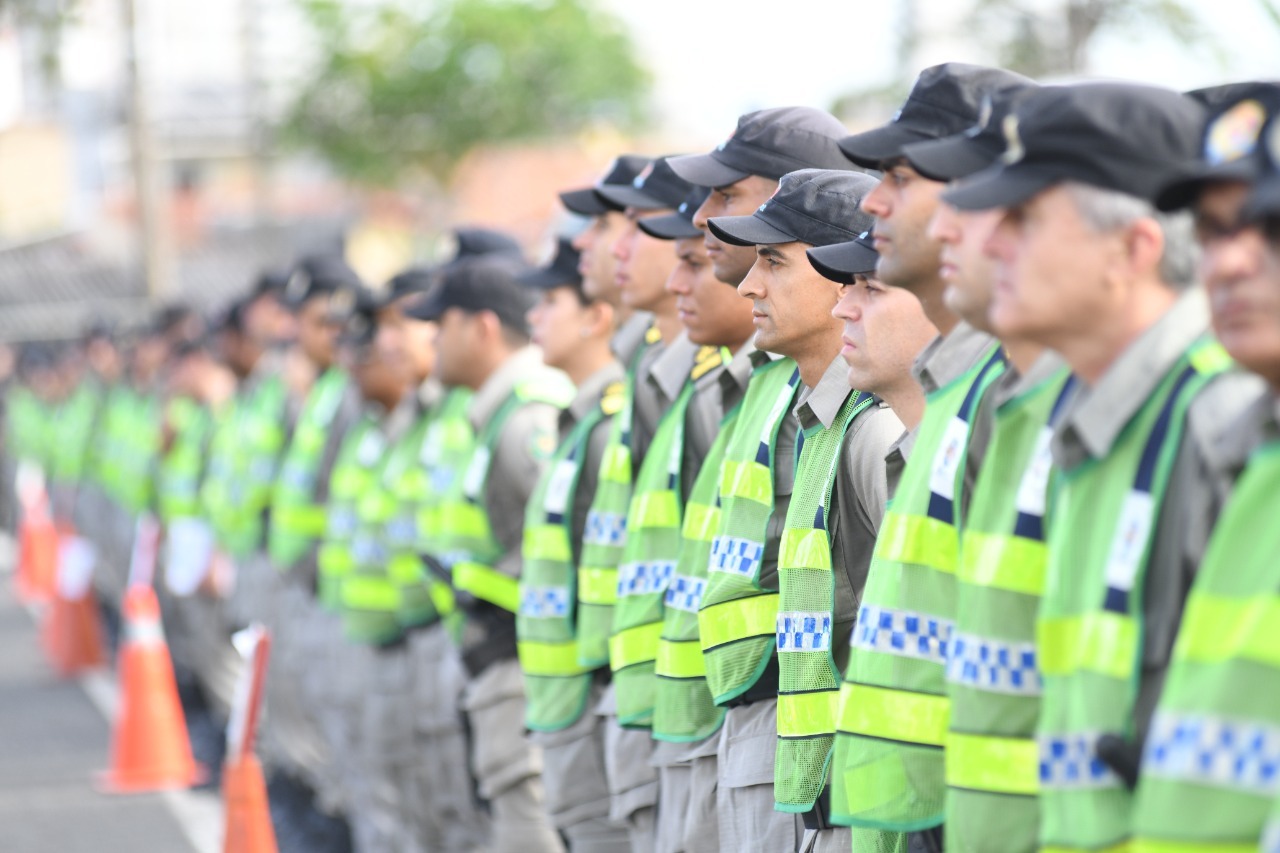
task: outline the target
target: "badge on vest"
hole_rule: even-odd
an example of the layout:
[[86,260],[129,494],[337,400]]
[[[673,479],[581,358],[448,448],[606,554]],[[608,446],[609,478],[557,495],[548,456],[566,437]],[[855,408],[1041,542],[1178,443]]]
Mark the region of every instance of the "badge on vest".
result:
[[491,459],[491,452],[487,447],[481,446],[475,449],[465,475],[463,483],[463,490],[466,497],[473,500],[478,499],[486,481]]
[[565,459],[557,463],[551,475],[546,491],[544,503],[544,509],[547,515],[565,515],[570,493],[578,468],[577,463],[569,459]]
[[1053,429],[1047,426],[1042,428],[1038,436],[1034,450],[1020,483],[1015,506],[1019,512],[1038,517],[1043,517],[1046,504],[1048,483],[1052,465],[1051,444]]
[[1144,553],[1151,529],[1154,515],[1154,501],[1150,493],[1134,489],[1129,492],[1123,503],[1119,521],[1108,558],[1106,576],[1108,588],[1127,592],[1131,590]]
[[933,468],[930,483],[930,490],[935,494],[947,500],[954,500],[956,474],[963,459],[969,433],[969,423],[958,417],[953,417],[947,427],[934,459]]

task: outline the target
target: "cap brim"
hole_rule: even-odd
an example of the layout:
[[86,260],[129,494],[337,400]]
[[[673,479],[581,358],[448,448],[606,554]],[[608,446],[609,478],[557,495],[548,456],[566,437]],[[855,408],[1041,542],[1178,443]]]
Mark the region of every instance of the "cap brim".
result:
[[1251,221],[1280,216],[1280,175],[1273,174],[1255,185],[1243,208],[1242,213],[1244,220]]
[[842,284],[852,284],[855,275],[874,273],[879,257],[879,253],[856,240],[809,249],[806,254],[811,264],[823,277]]
[[846,157],[856,164],[865,168],[877,168],[902,156],[903,149],[906,145],[931,139],[927,134],[898,124],[890,124],[846,137],[838,142],[839,147]]
[[523,286],[540,291],[546,291],[561,287],[568,287],[580,290],[581,279],[566,275],[562,270],[546,269],[538,269],[520,274],[518,280]]
[[633,208],[640,210],[655,210],[669,207],[665,203],[629,185],[607,185],[595,189],[596,194],[607,203],[611,203],[620,209]]
[[981,210],[1015,206],[1023,203],[1042,191],[1061,181],[1063,177],[1031,167],[1021,167],[1016,164],[1010,166],[996,165],[976,174],[945,190],[942,194],[942,200],[953,207],[964,210]]
[[678,156],[667,158],[666,163],[678,177],[697,186],[715,188],[728,186],[749,177],[750,173],[727,166],[712,155],[704,153]]
[[928,179],[944,182],[963,178],[976,173],[990,166],[999,154],[984,150],[972,137],[961,135],[935,140],[927,140],[908,144],[902,147],[901,154],[915,170]]
[[1204,188],[1214,182],[1231,181],[1254,182],[1258,176],[1258,170],[1248,157],[1237,160],[1212,166],[1202,166],[1172,182],[1161,190],[1156,199],[1156,206],[1160,211],[1170,212],[1194,205]]
[[559,197],[564,207],[573,213],[583,216],[590,217],[601,216],[609,212],[610,208],[603,203],[594,188],[590,188],[561,192]]
[[720,217],[708,219],[708,227],[717,238],[727,243],[740,246],[769,245],[794,242],[797,238],[769,224],[755,215]]
[[438,288],[427,292],[418,300],[406,306],[403,311],[404,316],[413,319],[428,321],[437,321],[450,306],[441,289]]
[[641,231],[656,239],[667,240],[685,239],[702,236],[702,231],[694,226],[689,220],[678,214],[668,214],[641,218],[637,220],[637,224]]

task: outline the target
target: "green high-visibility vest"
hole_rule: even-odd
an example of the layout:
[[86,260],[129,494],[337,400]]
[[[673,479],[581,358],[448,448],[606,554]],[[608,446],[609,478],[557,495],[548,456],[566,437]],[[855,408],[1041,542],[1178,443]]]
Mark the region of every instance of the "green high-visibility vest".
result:
[[7,440],[13,454],[19,459],[33,462],[38,461],[40,428],[42,419],[39,402],[33,392],[25,386],[16,386],[8,391],[6,404]]
[[202,513],[199,492],[207,446],[213,427],[213,418],[206,408],[188,399],[189,406],[182,407],[182,414],[174,425],[175,432],[172,445],[161,461],[157,479],[157,503],[161,520],[168,524],[179,518],[199,517]]
[[893,835],[936,826],[943,820],[945,790],[943,755],[948,716],[944,663],[954,612],[954,575],[959,553],[958,515],[971,422],[982,394],[1003,369],[1003,356],[995,346],[975,366],[948,385],[930,394],[912,455],[880,529],[851,643],[850,657],[839,706],[831,792],[832,820],[869,831],[861,834],[887,838],[862,840],[891,849],[900,842]]
[[386,443],[375,417],[366,413],[348,431],[342,442],[329,478],[326,528],[317,552],[317,599],[325,609],[338,613],[342,606],[342,592],[344,583],[355,567],[352,543],[359,525],[358,503],[362,495],[370,489],[386,449]]
[[1052,524],[1048,532],[1048,566],[1037,629],[1038,652],[1044,687],[1037,733],[1040,757],[1041,847],[1065,851],[1128,848],[1132,830],[1132,795],[1121,779],[1097,754],[1098,738],[1105,733],[1132,738],[1142,656],[1143,589],[1151,543],[1170,474],[1179,447],[1188,406],[1211,375],[1224,369],[1230,361],[1218,345],[1201,342],[1177,363],[1120,434],[1108,456],[1060,473],[1055,489]]
[[576,643],[579,663],[592,670],[609,664],[609,642],[617,596],[617,571],[626,537],[626,519],[631,499],[634,469],[632,450],[633,417],[638,366],[646,353],[661,338],[652,329],[633,358],[624,381],[623,408],[612,421],[584,531],[577,583]]
[[158,397],[151,394],[135,394],[124,414],[125,427],[117,450],[122,454],[120,477],[118,487],[119,499],[123,506],[136,515],[153,506],[156,469],[158,461],[162,430],[162,406]]
[[774,472],[776,464],[794,465],[794,460],[776,458],[778,436],[784,419],[790,416],[800,376],[793,360],[785,358],[760,364],[753,373],[742,402],[743,418],[727,446],[719,492],[721,519],[708,560],[707,586],[700,603],[700,637],[707,673],[707,683],[717,704],[726,704],[750,689],[761,677],[774,654],[778,593],[761,583],[760,572],[765,551],[769,519],[775,509]]
[[118,503],[122,503],[123,488],[122,483],[128,455],[125,436],[128,432],[131,408],[134,404],[135,393],[127,384],[119,383],[111,390],[106,401],[102,420],[100,444],[97,451],[97,465],[98,479],[107,496]]
[[578,662],[574,612],[576,575],[571,538],[575,497],[591,434],[604,418],[617,413],[621,407],[623,389],[620,382],[606,390],[599,405],[577,424],[555,452],[551,464],[540,478],[527,507],[523,535],[522,573],[519,584],[520,607],[516,619],[518,654],[525,680],[526,696],[525,725],[534,731],[558,731],[573,725],[584,713],[591,686],[591,671]]
[[1052,412],[1065,398],[1067,374],[1060,372],[998,407],[990,446],[975,485],[961,540],[955,625],[947,658],[947,679],[952,711],[946,745],[946,840],[948,850],[977,852],[989,850],[1031,851],[1036,848],[1038,828],[1038,753],[1034,733],[1040,705],[1041,678],[1036,660],[1035,625],[1046,570],[1045,509],[1051,465]]
[[267,543],[269,555],[276,568],[285,571],[302,559],[323,533],[325,525],[325,506],[315,503],[316,482],[330,436],[330,428],[343,400],[349,381],[347,374],[337,367],[330,367],[317,379],[304,402],[287,449],[282,458],[272,498],[270,524]]
[[724,718],[724,709],[716,704],[707,684],[705,663],[701,646],[698,610],[706,584],[713,538],[720,525],[719,489],[727,447],[743,409],[740,403],[723,418],[716,437],[704,460],[683,511],[680,548],[674,574],[666,592],[662,627],[655,664],[655,703],[652,722],[652,734],[655,739],[671,742],[695,742],[704,740],[720,729]]
[[1256,850],[1280,786],[1280,637],[1277,620],[1280,611],[1280,529],[1276,524],[1276,500],[1280,492],[1280,442],[1274,441],[1255,450],[1217,524],[1187,603],[1163,692],[1147,738],[1134,808],[1134,850],[1140,853],[1243,853]]
[[812,809],[827,781],[840,679],[831,650],[835,605],[835,584],[828,521],[830,503],[847,430],[859,414],[875,405],[874,397],[853,390],[828,429],[819,424],[805,431],[794,487],[779,551],[779,609],[776,619],[776,642],[779,659],[778,734],[774,782],[776,810],[802,814]]
[[54,438],[54,478],[62,483],[77,484],[84,478],[89,447],[95,419],[101,399],[101,388],[95,380],[87,377],[59,407]]

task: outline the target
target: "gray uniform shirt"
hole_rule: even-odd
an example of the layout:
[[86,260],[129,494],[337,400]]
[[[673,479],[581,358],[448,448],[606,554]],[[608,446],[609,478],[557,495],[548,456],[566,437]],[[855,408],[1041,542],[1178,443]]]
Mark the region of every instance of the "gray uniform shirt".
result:
[[[1254,377],[1232,372],[1218,376],[1192,401],[1155,530],[1144,582],[1143,661],[1135,721],[1140,740],[1144,736],[1161,689],[1185,599],[1229,487],[1210,463],[1214,438],[1262,393],[1261,382]],[[1055,465],[1062,471],[1071,471],[1091,459],[1105,462],[1126,425],[1135,417],[1179,359],[1208,328],[1207,309],[1202,291],[1194,290],[1183,295],[1167,313],[1131,344],[1093,387],[1080,387],[1070,400],[1055,433],[1052,448]],[[1112,531],[1099,531],[1097,535],[1110,536]]]
[[[880,525],[884,517],[889,491],[884,461],[889,450],[904,431],[903,424],[887,405],[875,403],[854,417],[845,434],[828,513],[828,530],[831,541],[835,588],[832,653],[839,671],[845,671],[849,652],[846,640],[852,631]],[[847,364],[837,355],[814,388],[802,388],[793,414],[801,429],[830,428],[852,391],[847,384]]]
[[[667,412],[681,392],[693,369],[696,356],[701,348],[689,341],[686,335],[682,334],[663,348],[659,356],[651,362],[646,375],[637,378],[637,406],[640,398],[640,385],[647,386],[650,398],[656,405],[659,417]],[[682,459],[681,481],[684,491],[682,498],[687,497],[687,491],[692,480],[687,470],[689,458],[687,451],[688,446],[690,414],[686,413],[684,455]],[[633,463],[637,472],[643,461],[643,457],[633,453]],[[690,404],[691,411],[697,399],[696,395]],[[652,430],[648,436],[650,443],[653,436]],[[696,467],[692,476],[696,478]],[[656,420],[653,427],[656,432]],[[647,441],[645,447],[647,453],[648,445]]]
[[[586,520],[598,483],[599,473],[613,418],[607,413],[593,429],[587,438],[579,470],[570,525],[572,550],[575,566],[580,560]],[[585,380],[578,388],[575,398],[559,416],[559,439],[562,444],[578,424],[600,405],[602,397],[609,386],[623,382],[625,372],[621,364],[615,360]]]
[[633,312],[616,330],[610,342],[610,347],[620,363],[625,367],[630,365],[638,352],[646,343],[646,339],[653,322],[653,315],[647,312]]

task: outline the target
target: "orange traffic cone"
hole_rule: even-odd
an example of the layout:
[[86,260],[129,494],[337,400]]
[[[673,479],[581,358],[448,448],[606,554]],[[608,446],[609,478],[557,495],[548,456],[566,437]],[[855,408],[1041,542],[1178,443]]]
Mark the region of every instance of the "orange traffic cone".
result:
[[225,813],[224,853],[275,853],[278,847],[270,816],[266,786],[261,765],[256,756],[250,753],[235,759],[230,759],[224,764],[222,789]]
[[52,603],[46,614],[41,631],[42,643],[53,667],[62,677],[70,677],[82,671],[103,665],[105,660],[102,648],[102,633],[98,609],[90,588],[94,559],[92,544],[69,531],[60,540],[57,580]]
[[43,507],[39,505],[24,507],[18,529],[18,569],[16,579],[18,597],[27,603],[48,601],[52,596],[56,581],[58,553],[58,532],[48,512],[46,503]]
[[119,713],[116,719],[111,750],[111,767],[100,779],[101,788],[114,794],[190,787],[206,779],[205,770],[194,761],[182,708],[179,699],[171,660],[164,637],[158,601],[151,586],[135,584],[125,591],[122,610],[125,622],[125,634],[119,657],[119,680],[122,687]]

